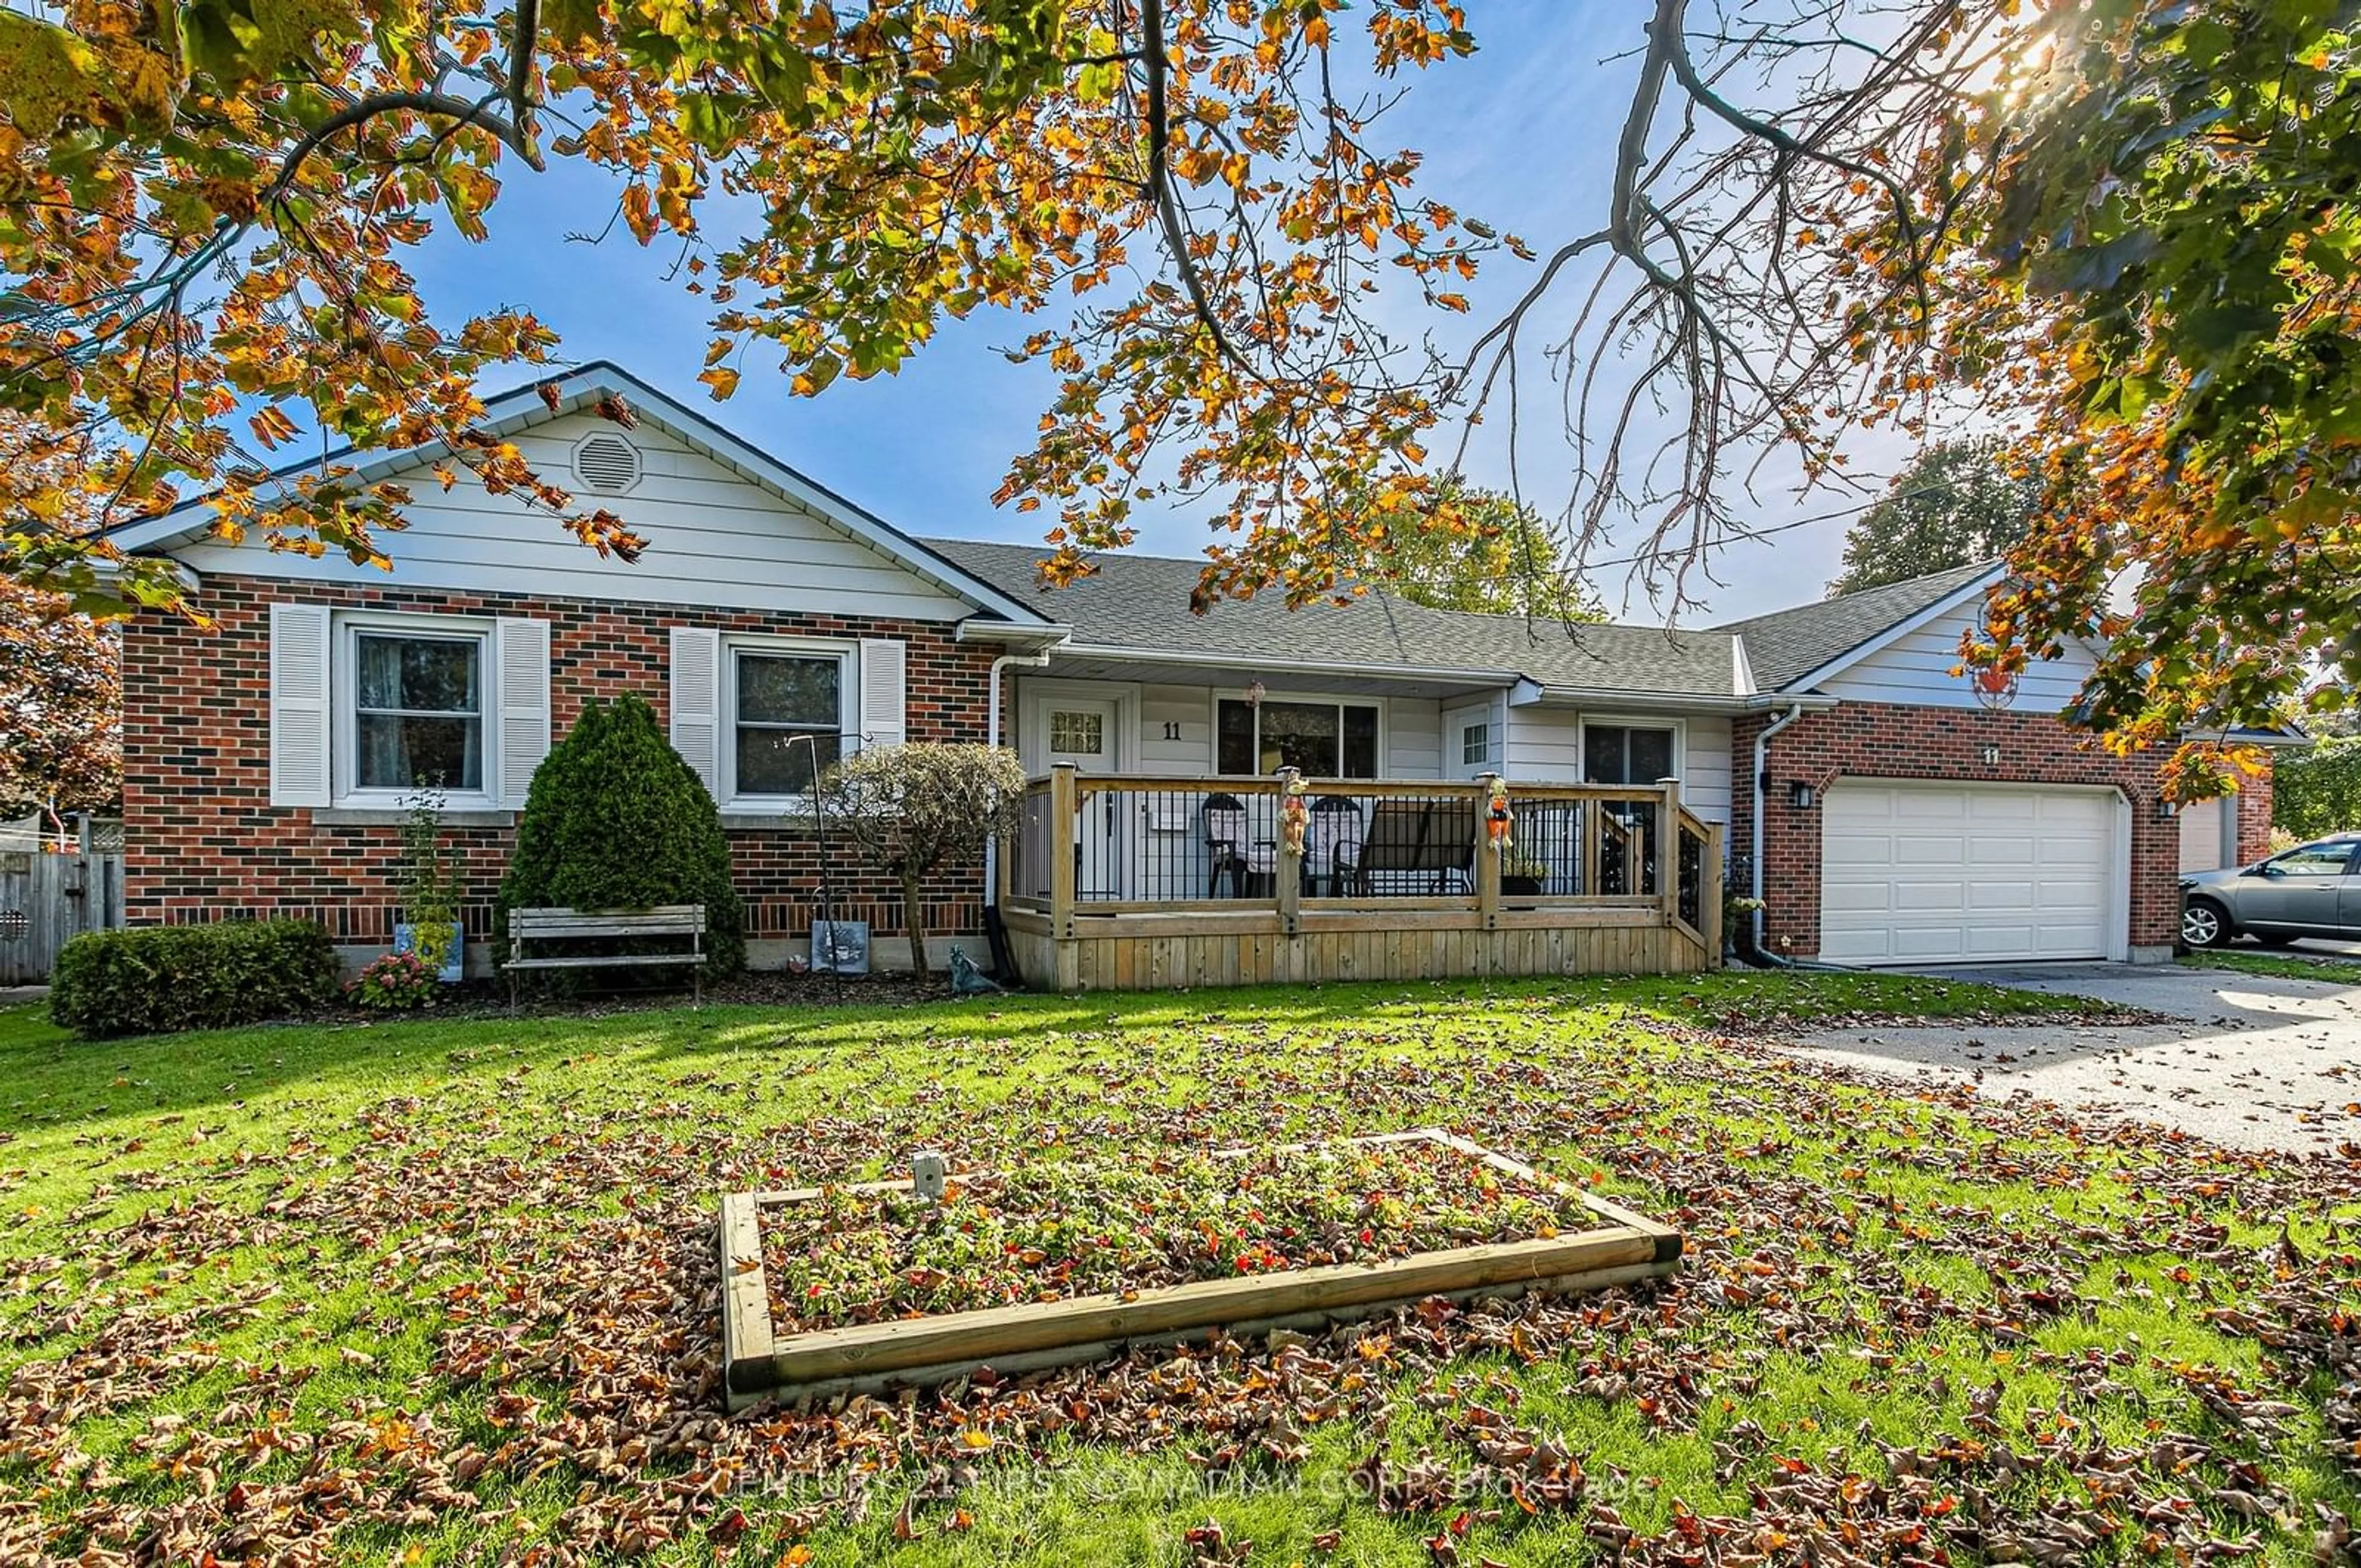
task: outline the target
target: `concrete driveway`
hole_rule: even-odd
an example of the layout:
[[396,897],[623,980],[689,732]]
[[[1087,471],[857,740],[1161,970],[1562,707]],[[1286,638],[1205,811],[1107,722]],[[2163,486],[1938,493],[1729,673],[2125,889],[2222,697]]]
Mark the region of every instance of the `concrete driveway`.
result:
[[1945,978],[2083,995],[2163,1015],[2171,1021],[2118,1028],[2057,1024],[1828,1030],[1797,1038],[1791,1047],[1796,1053],[1857,1069],[1943,1080],[1971,1080],[1982,1093],[2002,1098],[2020,1094],[2181,1130],[2226,1146],[2299,1152],[2336,1152],[2361,1158],[2361,963],[2349,979],[2290,980],[2174,965],[2070,964],[1923,970]]

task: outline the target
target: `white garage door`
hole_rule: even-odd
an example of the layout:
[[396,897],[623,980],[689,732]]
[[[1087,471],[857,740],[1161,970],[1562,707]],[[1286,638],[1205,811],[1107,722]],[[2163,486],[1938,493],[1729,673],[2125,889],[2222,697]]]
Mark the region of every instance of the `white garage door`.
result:
[[2108,958],[2113,955],[2118,876],[2115,824],[2120,803],[2113,792],[1960,786],[1916,786],[1843,780],[1829,789],[1824,802],[1821,959],[1833,962],[1876,965]]

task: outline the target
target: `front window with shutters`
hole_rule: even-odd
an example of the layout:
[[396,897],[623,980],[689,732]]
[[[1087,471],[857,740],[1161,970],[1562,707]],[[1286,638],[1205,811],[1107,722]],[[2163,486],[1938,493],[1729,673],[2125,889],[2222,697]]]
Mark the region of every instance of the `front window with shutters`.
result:
[[725,751],[730,770],[727,794],[737,800],[779,801],[808,795],[816,774],[842,756],[852,729],[850,703],[852,683],[850,651],[751,641],[728,648],[728,684],[725,698],[730,727]]
[[427,785],[461,803],[488,804],[492,765],[488,749],[497,733],[490,626],[453,618],[351,618],[343,620],[334,642],[336,797],[352,805],[385,804]]

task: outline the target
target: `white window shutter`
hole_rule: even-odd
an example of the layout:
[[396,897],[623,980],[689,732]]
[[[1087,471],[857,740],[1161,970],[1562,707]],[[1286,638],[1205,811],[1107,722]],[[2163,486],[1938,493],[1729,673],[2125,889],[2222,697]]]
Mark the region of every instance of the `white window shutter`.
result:
[[860,644],[859,721],[862,749],[881,749],[904,744],[906,729],[906,646],[900,640],[862,640]]
[[269,802],[274,806],[325,807],[331,799],[331,612],[323,606],[277,603],[269,606]]
[[522,809],[534,772],[549,751],[551,739],[550,622],[539,620],[501,618],[498,622],[496,641],[499,778],[502,803],[512,809]]
[[719,742],[724,727],[719,710],[721,698],[720,641],[718,630],[677,626],[670,631],[670,738],[675,750],[691,766],[718,801],[720,797]]

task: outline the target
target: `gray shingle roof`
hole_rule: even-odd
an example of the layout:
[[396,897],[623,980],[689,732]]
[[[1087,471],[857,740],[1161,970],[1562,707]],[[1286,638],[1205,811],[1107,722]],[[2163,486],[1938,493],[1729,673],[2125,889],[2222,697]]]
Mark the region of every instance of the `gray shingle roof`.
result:
[[1763,692],[1779,691],[1991,574],[1997,562],[1984,562],[1760,616],[1717,629],[1742,637],[1756,687]]
[[1046,589],[1038,579],[1044,546],[929,538],[922,543],[958,566],[1073,628],[1076,643],[1152,652],[1238,655],[1241,659],[1496,672],[1523,675],[1544,685],[1665,695],[1729,697],[1734,695],[1732,640],[1726,631],[1609,624],[1567,627],[1556,621],[1433,609],[1377,591],[1345,606],[1321,602],[1290,612],[1278,595],[1222,601],[1202,617],[1190,612],[1190,596],[1199,578],[1202,562],[1122,553],[1097,557],[1098,572],[1065,588]]

